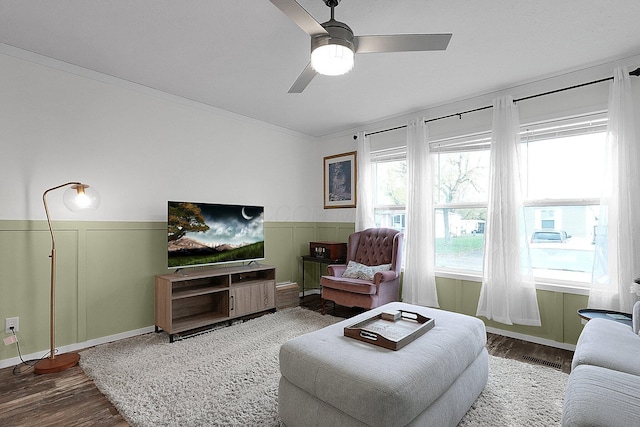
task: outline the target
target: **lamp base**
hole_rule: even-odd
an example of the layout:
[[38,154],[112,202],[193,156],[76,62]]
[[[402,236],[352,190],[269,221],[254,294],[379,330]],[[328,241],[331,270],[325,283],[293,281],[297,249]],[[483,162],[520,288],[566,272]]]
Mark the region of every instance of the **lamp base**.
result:
[[78,364],[80,357],[79,353],[74,353],[65,353],[60,355],[56,355],[54,359],[48,358],[38,361],[34,366],[34,372],[37,374],[46,374],[60,372],[68,369]]

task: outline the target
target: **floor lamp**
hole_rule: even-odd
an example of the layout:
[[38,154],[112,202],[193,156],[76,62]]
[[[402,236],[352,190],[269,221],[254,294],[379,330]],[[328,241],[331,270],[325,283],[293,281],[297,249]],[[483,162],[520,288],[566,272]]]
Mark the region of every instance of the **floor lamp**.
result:
[[63,202],[68,209],[75,212],[87,210],[93,210],[97,208],[100,202],[100,198],[97,192],[85,184],[78,182],[69,182],[64,184],[53,187],[45,191],[43,195],[43,201],[52,242],[50,258],[51,259],[50,306],[50,353],[49,357],[39,360],[34,366],[34,370],[36,374],[43,374],[61,372],[74,366],[79,362],[80,354],[71,352],[58,355],[55,354],[55,290],[56,268],[56,258],[55,239],[46,198],[47,194],[52,191],[65,187],[69,187],[65,192],[63,196]]

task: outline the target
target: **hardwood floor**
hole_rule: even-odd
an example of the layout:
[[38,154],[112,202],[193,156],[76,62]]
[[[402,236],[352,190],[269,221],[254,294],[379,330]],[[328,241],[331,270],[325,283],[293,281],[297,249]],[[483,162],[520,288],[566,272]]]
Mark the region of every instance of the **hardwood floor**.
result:
[[[6,368],[0,370],[0,426],[94,426],[107,427],[128,425],[112,404],[98,390],[92,381],[87,377],[79,366],[59,373],[36,376],[31,368],[23,369]],[[544,364],[569,373],[573,352],[535,344],[488,333],[487,346],[489,353],[496,356],[514,359],[530,363]],[[329,305],[327,312],[335,316],[347,318],[359,313],[364,310]],[[301,303],[302,306],[315,311],[321,311],[319,295],[307,295]]]
[[500,357],[517,360],[528,363],[539,364],[552,367],[568,374],[571,370],[571,364],[574,352],[515,339],[499,335],[487,333],[487,347],[489,354]]
[[64,372],[42,375],[33,374],[33,369],[26,369],[22,373],[14,374],[14,368],[7,368],[0,370],[0,425],[7,426],[121,426],[128,426],[128,424],[109,401],[98,390],[92,380],[87,377],[78,365]]

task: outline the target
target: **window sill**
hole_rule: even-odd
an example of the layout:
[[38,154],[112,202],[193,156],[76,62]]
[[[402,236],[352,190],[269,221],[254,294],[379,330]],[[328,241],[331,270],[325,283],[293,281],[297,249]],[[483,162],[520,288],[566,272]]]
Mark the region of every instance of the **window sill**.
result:
[[[539,278],[535,280],[536,289],[541,290],[569,294],[582,295],[589,296],[589,290],[586,285],[567,283],[554,283],[547,280]],[[437,277],[477,282],[482,282],[482,275],[476,272],[455,271],[449,270],[436,270],[435,275]]]
[[473,281],[478,282],[482,282],[482,276],[479,272],[456,270],[440,270],[436,269],[435,274],[436,277],[448,278],[452,279],[461,280]]
[[536,279],[536,289],[541,290],[570,294],[589,296],[590,289],[582,286],[568,284],[552,283],[537,281]]

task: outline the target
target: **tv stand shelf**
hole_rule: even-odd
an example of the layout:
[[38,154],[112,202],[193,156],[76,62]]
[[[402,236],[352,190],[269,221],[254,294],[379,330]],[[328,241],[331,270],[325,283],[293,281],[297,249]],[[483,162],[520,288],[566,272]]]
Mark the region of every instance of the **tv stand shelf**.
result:
[[172,293],[171,298],[174,300],[191,297],[195,296],[208,294],[219,291],[221,289],[218,287],[199,287],[199,288],[180,290],[175,290]]
[[[223,321],[228,320],[228,317],[215,313],[205,313],[203,314],[195,315],[173,320],[173,326],[176,332],[188,331],[193,329],[197,329],[203,325],[210,325],[218,323]],[[170,335],[171,342],[173,342],[173,337],[174,336]]]
[[168,333],[172,343],[177,334],[263,311],[275,311],[275,267],[263,265],[251,265],[208,269],[190,272],[159,275],[155,277],[155,332],[162,330]]

